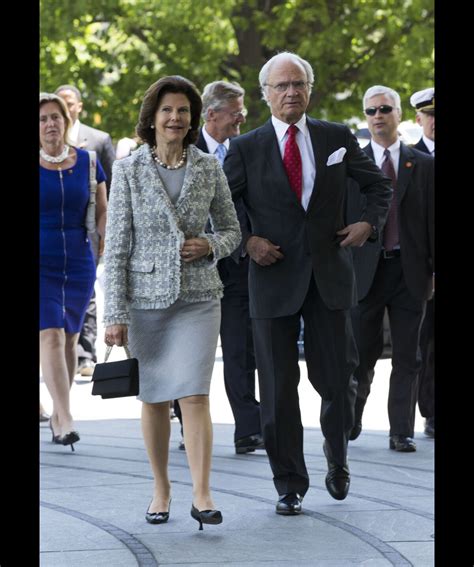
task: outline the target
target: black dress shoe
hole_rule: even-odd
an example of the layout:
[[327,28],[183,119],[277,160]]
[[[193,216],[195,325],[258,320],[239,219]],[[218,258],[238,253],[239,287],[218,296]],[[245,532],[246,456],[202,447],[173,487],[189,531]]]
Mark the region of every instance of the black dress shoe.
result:
[[330,455],[330,450],[325,440],[323,446],[323,450],[327,460],[328,466],[328,472],[325,481],[326,487],[329,493],[334,499],[341,500],[345,499],[348,493],[350,484],[350,472],[347,463],[343,466],[340,465],[333,461]]
[[433,417],[428,417],[430,418],[426,418],[425,422],[424,433],[427,436],[433,438],[435,437],[435,418]]
[[359,422],[355,423],[354,427],[351,430],[349,436],[349,440],[351,441],[356,440],[359,436],[362,430],[362,424],[360,420]]
[[412,438],[407,436],[399,435],[390,435],[390,441],[389,445],[390,449],[401,452],[416,452],[416,445]]
[[297,515],[301,513],[302,509],[301,503],[303,498],[297,493],[289,493],[281,496],[278,501],[276,505],[276,513],[282,515]]
[[179,450],[183,450],[184,452],[185,448],[185,445],[183,437],[179,442],[178,447]]
[[168,521],[171,502],[171,498],[168,505],[168,511],[166,512],[161,512],[151,513],[147,510],[145,518],[148,523],[155,524],[165,523]]
[[258,434],[253,435],[239,439],[235,442],[235,448],[236,454],[242,454],[255,451],[257,449],[264,449],[264,443],[262,435]]

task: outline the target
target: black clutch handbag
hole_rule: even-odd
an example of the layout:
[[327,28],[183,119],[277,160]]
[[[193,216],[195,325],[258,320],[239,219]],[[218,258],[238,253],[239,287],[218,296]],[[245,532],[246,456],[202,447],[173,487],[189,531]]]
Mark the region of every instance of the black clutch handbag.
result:
[[128,358],[120,361],[107,362],[113,346],[108,346],[106,350],[104,363],[96,364],[94,370],[92,378],[93,385],[92,390],[92,395],[100,395],[103,399],[124,397],[129,396],[136,396],[139,392],[139,374],[138,359],[130,357],[130,353],[126,345],[124,348]]

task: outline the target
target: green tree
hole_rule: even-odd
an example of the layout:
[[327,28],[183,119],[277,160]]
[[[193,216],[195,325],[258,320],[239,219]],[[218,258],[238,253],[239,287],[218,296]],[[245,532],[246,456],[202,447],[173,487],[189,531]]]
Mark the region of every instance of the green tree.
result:
[[413,116],[408,106],[411,93],[433,84],[434,39],[433,34],[434,0],[118,0],[40,0],[41,21],[40,70],[41,90],[51,91],[63,83],[74,83],[84,95],[84,121],[110,132],[115,140],[133,132],[143,94],[147,87],[161,76],[168,74],[180,74],[192,80],[201,90],[207,82],[219,79],[236,80],[246,89],[249,115],[243,131],[261,124],[270,115],[258,88],[258,73],[264,62],[277,52],[287,50],[296,52],[312,64],[316,77],[309,112],[314,116],[336,121],[350,122],[362,118],[361,101],[364,90],[374,84],[386,84],[400,92],[407,117]]

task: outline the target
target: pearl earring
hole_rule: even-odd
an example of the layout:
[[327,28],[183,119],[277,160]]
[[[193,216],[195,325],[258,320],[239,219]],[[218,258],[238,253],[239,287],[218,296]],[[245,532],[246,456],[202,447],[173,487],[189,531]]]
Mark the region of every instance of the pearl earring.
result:
[[153,124],[149,127],[152,129],[155,129],[155,126]]

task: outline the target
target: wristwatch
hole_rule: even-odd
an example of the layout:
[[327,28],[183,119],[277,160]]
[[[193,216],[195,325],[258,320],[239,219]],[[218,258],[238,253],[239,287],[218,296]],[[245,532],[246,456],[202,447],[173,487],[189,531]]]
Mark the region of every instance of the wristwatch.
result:
[[371,228],[372,230],[370,235],[367,240],[370,242],[375,242],[378,238],[378,230],[376,226],[372,224]]

